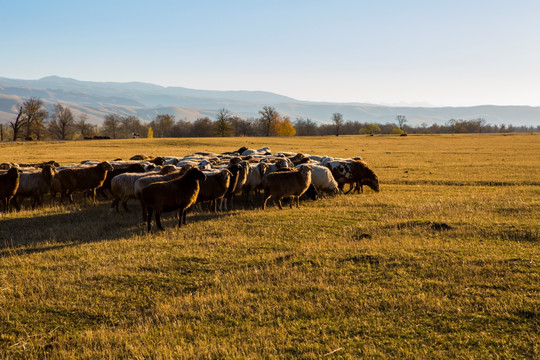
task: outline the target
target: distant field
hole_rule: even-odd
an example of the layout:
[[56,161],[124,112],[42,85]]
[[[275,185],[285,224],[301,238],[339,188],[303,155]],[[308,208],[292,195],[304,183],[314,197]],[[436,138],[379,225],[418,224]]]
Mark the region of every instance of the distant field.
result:
[[304,201],[299,209],[238,209],[223,214],[188,213],[188,225],[177,231],[173,215],[166,216],[164,233],[147,235],[136,202],[131,202],[132,213],[108,214],[109,200],[94,205],[78,197],[76,205],[47,205],[39,209],[0,215],[0,358],[314,358],[496,358],[533,359],[540,356],[540,135],[488,135],[296,137],[292,138],[152,139],[30,143],[0,143],[0,163],[56,160],[62,164],[89,159],[103,160],[126,159],[136,154],[179,156],[198,151],[223,152],[240,148],[270,146],[273,152],[287,151],[343,157],[362,156],[380,177],[380,194],[366,188],[364,194],[338,196],[317,201]]

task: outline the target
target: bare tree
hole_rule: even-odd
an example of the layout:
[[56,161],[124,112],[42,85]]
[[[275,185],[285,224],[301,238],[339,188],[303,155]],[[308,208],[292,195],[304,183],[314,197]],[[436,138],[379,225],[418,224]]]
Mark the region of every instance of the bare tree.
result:
[[332,117],[332,121],[334,122],[335,126],[335,135],[338,136],[339,136],[340,130],[344,123],[343,116],[341,113],[334,113]]
[[36,140],[41,140],[41,136],[45,127],[45,121],[49,115],[44,106],[42,100],[38,98],[32,97],[24,102],[22,106],[23,108],[24,125],[26,128],[26,133],[25,135],[27,139],[31,138],[32,132],[36,135]]
[[270,136],[270,134],[272,126],[271,126],[273,122],[274,122],[279,118],[279,114],[277,112],[274,107],[269,106],[265,106],[262,108],[264,109],[259,111],[259,114],[261,114],[259,121],[262,127],[264,135],[266,136]]
[[174,115],[166,114],[160,114],[156,116],[152,126],[154,131],[155,137],[163,138],[164,137],[170,137],[174,134],[175,117]]
[[48,130],[52,137],[63,140],[71,139],[74,133],[74,119],[73,115],[71,111],[68,107],[65,107],[60,104],[56,104],[54,112],[52,116],[51,120],[48,125]]
[[231,136],[233,127],[232,128],[231,116],[229,111],[224,108],[221,108],[217,114],[217,119],[215,125],[215,131],[216,135],[221,136],[219,137]]
[[12,127],[13,131],[13,141],[16,141],[19,134],[19,132],[25,125],[26,118],[22,116],[23,114],[23,106],[20,106],[19,109],[17,116],[15,120],[16,121],[9,122],[9,125]]
[[398,127],[403,130],[403,127],[404,125],[407,121],[406,116],[402,115],[398,115],[396,116],[396,120],[398,123]]
[[120,115],[114,114],[109,114],[105,116],[103,124],[103,133],[115,139],[116,139],[118,134],[118,130],[122,119]]
[[88,122],[88,114],[84,113],[81,113],[78,118],[78,120],[75,124],[75,126],[76,130],[80,133],[83,138],[90,138],[94,131],[94,126],[89,123]]

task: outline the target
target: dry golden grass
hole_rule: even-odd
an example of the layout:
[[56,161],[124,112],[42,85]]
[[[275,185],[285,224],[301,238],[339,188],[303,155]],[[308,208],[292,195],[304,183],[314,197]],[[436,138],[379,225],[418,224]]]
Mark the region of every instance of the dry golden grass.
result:
[[0,161],[28,162],[54,159],[62,163],[92,158],[100,160],[129,157],[138,153],[157,155],[182,155],[197,151],[230,151],[244,145],[255,148],[268,145],[275,151],[297,151],[338,156],[362,156],[379,175],[382,191],[303,202],[300,209],[237,210],[216,216],[205,213],[188,213],[188,225],[179,231],[172,216],[166,217],[164,233],[146,235],[136,204],[131,202],[133,213],[108,215],[108,202],[93,205],[79,198],[76,205],[47,207],[3,215],[0,228],[0,358],[323,358],[411,358],[507,358],[526,359],[539,358],[540,310],[540,142],[537,135],[450,135],[446,136],[289,138],[170,139],[20,144],[0,144]]

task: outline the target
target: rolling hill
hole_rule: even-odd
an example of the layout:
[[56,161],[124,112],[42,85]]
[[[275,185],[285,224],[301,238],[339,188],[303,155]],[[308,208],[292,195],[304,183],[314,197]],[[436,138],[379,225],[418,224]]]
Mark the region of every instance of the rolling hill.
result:
[[405,115],[411,125],[430,124],[435,123],[442,124],[451,119],[472,119],[481,117],[491,124],[507,124],[533,126],[540,126],[540,107],[522,106],[500,106],[488,105],[469,107],[397,107],[359,103],[341,103],[301,101],[277,94],[261,91],[222,91],[200,90],[177,87],[164,87],[152,84],[137,82],[120,83],[83,81],[55,76],[50,76],[37,80],[25,80],[0,78],[0,122],[5,123],[15,118],[18,104],[30,97],[40,97],[50,110],[57,102],[67,106],[75,113],[88,113],[90,123],[100,124],[104,116],[111,113],[137,116],[144,121],[152,121],[157,114],[172,114],[178,119],[186,119],[191,121],[203,116],[213,117],[219,109],[225,108],[234,114],[243,117],[256,117],[263,106],[273,106],[281,114],[289,117],[293,120],[299,117],[309,118],[319,123],[330,123],[332,114],[338,112],[343,114],[345,120],[383,123],[394,122],[396,115]]

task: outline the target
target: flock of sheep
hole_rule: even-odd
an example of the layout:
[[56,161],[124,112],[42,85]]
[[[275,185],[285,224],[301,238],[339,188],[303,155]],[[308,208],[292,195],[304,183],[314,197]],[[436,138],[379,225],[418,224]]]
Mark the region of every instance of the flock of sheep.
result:
[[107,197],[106,190],[113,196],[110,211],[119,211],[119,202],[127,212],[129,199],[139,200],[142,208],[142,217],[150,232],[153,214],[158,228],[162,231],[161,216],[163,212],[178,211],[178,227],[186,223],[186,210],[194,205],[201,206],[206,203],[214,212],[225,211],[232,207],[235,197],[241,196],[252,206],[261,205],[264,210],[270,196],[282,210],[282,198],[290,198],[290,207],[299,205],[299,198],[304,195],[314,199],[324,194],[342,194],[345,185],[350,184],[350,191],[361,192],[363,184],[378,192],[379,188],[378,177],[361,158],[343,159],[298,153],[280,152],[273,154],[267,146],[256,150],[243,147],[236,151],[219,154],[200,152],[182,157],[165,156],[153,158],[137,154],[128,161],[84,161],[80,164],[60,166],[54,161],[36,164],[17,164],[5,163],[0,165],[0,196],[4,213],[12,208],[19,210],[24,200],[30,197],[32,209],[43,202],[43,195],[50,194],[52,203],[58,194],[60,204],[67,200],[73,202],[73,192],[82,192],[91,197],[95,203],[97,193]]

